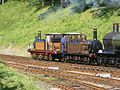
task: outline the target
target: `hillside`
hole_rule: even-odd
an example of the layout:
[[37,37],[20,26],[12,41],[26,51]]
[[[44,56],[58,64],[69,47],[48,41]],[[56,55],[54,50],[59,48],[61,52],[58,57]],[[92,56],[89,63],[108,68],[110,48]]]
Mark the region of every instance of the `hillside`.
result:
[[[0,46],[6,46],[13,45],[13,46],[21,48],[22,47],[27,47],[28,44],[33,42],[35,34],[40,30],[42,31],[43,37],[44,39],[44,34],[47,33],[53,33],[57,32],[61,33],[74,32],[83,33],[87,35],[89,39],[92,39],[92,28],[95,27],[98,29],[98,37],[101,41],[103,37],[107,32],[112,31],[112,24],[115,22],[120,22],[120,10],[112,11],[108,12],[104,15],[105,16],[93,18],[93,13],[97,13],[99,10],[96,8],[89,9],[82,13],[70,13],[70,7],[63,9],[64,8],[55,9],[55,11],[51,11],[51,12],[48,11],[50,8],[51,7],[47,6],[37,11],[35,10],[38,8],[31,6],[30,7],[28,2],[13,1],[9,1],[4,4],[0,5]],[[47,10],[48,12],[43,19],[38,20],[38,16],[42,13],[46,12]]]

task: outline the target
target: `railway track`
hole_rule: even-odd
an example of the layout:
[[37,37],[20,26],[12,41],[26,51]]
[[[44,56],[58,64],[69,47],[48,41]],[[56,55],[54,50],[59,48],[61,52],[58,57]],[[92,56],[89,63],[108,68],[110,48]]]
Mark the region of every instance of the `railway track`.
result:
[[20,66],[19,64],[19,67],[17,63],[17,65],[13,64],[8,64],[8,66],[10,66],[14,68],[16,68],[20,70],[24,70],[25,72],[29,73],[33,72],[32,73],[40,75],[39,74],[49,75],[48,76],[54,77],[67,81],[68,81],[70,82],[66,84],[68,85],[59,84],[59,83],[50,82],[52,85],[57,86],[57,87],[62,89],[63,90],[81,90],[79,89],[88,90],[105,90],[101,88],[93,85],[84,83],[75,79],[71,79],[71,77],[67,75],[64,75],[63,72],[59,71],[49,70],[45,69],[41,68],[43,69],[33,67],[29,66],[31,67],[28,66],[28,67],[22,65]]
[[[60,62],[46,61],[41,61],[33,60],[30,58],[23,57],[17,56],[4,55],[0,55],[0,58],[6,61],[11,61],[19,63],[19,62],[22,63],[26,63],[32,65],[44,66],[49,67],[54,66],[52,67],[56,66],[61,68],[59,69],[66,70],[70,71],[70,70],[78,72],[82,72],[95,74],[100,73],[108,73],[112,75],[112,77],[115,77],[120,78],[120,74],[118,73],[120,73],[120,69],[118,68],[107,67],[99,66],[84,65],[76,64],[66,63]],[[29,59],[29,63],[28,61]]]
[[[38,74],[43,74],[58,78],[68,81],[69,81],[70,85],[56,84],[56,86],[64,90],[81,90],[79,89],[88,90],[105,90],[109,89],[114,90],[115,88],[119,88],[118,90],[120,89],[120,79],[119,81],[120,74],[119,76],[120,72],[119,69],[115,68],[104,67],[85,65],[74,64],[57,62],[53,62],[37,61],[30,60],[29,58],[20,57],[16,56],[2,55],[0,55],[0,59],[2,59],[1,63],[2,62],[3,62],[9,66],[22,70],[26,72]],[[109,73],[113,76],[116,78],[103,78],[94,76],[98,73]],[[56,69],[56,68],[51,69],[50,67],[60,67]],[[28,61],[29,59],[29,63]]]

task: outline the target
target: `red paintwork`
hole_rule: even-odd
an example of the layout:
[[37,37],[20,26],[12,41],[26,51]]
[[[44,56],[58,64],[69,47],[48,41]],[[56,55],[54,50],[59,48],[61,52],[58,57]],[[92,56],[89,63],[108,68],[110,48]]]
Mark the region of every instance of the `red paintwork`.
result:
[[47,51],[37,50],[33,49],[35,50],[28,49],[28,53],[29,51],[32,55],[33,53],[36,54],[41,54],[41,55],[45,54],[46,55],[51,54],[55,54],[55,52],[51,51]]

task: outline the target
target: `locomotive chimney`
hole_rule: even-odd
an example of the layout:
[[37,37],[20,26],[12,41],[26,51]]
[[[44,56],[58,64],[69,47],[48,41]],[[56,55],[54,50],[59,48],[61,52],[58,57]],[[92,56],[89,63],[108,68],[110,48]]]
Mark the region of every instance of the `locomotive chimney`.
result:
[[97,40],[97,29],[95,27],[93,30],[93,40]]
[[41,31],[38,31],[38,36],[41,40]]
[[119,23],[114,23],[113,26],[113,32],[119,32]]

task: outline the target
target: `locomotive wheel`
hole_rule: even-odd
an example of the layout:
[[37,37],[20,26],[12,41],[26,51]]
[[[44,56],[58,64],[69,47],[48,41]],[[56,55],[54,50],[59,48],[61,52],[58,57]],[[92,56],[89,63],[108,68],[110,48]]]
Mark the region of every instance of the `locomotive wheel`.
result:
[[67,63],[69,59],[69,56],[64,56],[64,62]]
[[59,58],[59,62],[63,61],[61,60],[63,59]]
[[88,61],[89,65],[93,65],[93,59],[91,58],[89,58],[89,63]]
[[39,60],[42,60],[43,55],[40,54],[39,56]]
[[108,66],[107,61],[107,59],[105,57],[103,60],[103,66],[107,67]]
[[120,68],[120,64],[116,64],[116,67],[119,68]]
[[34,53],[30,55],[33,57],[31,58],[35,60],[36,58],[37,60],[37,55]]
[[101,58],[97,59],[99,58],[96,58],[94,59],[92,64],[97,66],[101,65]]
[[45,55],[45,60],[49,60],[49,59],[48,55]]
[[64,56],[64,62],[68,61],[67,60],[67,56]]
[[40,59],[40,55],[37,55],[36,59],[39,60]]
[[91,65],[96,65],[97,61],[98,60],[94,58],[90,58],[89,63]]
[[63,59],[64,61],[65,63],[66,57],[65,55]]
[[101,60],[100,59],[97,59],[97,64],[99,67]]
[[84,57],[84,64],[87,64],[88,62],[88,58],[86,57]]
[[52,55],[50,53],[48,56],[48,60],[52,61],[53,59]]
[[118,68],[120,68],[120,59],[117,59],[115,63],[115,66]]
[[96,57],[93,62],[93,65],[97,65],[98,67],[99,63],[97,58]]
[[39,54],[38,54],[36,58],[38,60],[42,60],[43,55]]
[[86,57],[87,61],[86,62],[87,65],[90,65],[90,58],[88,57]]
[[97,63],[98,67],[100,65],[102,65],[102,58],[97,58]]

